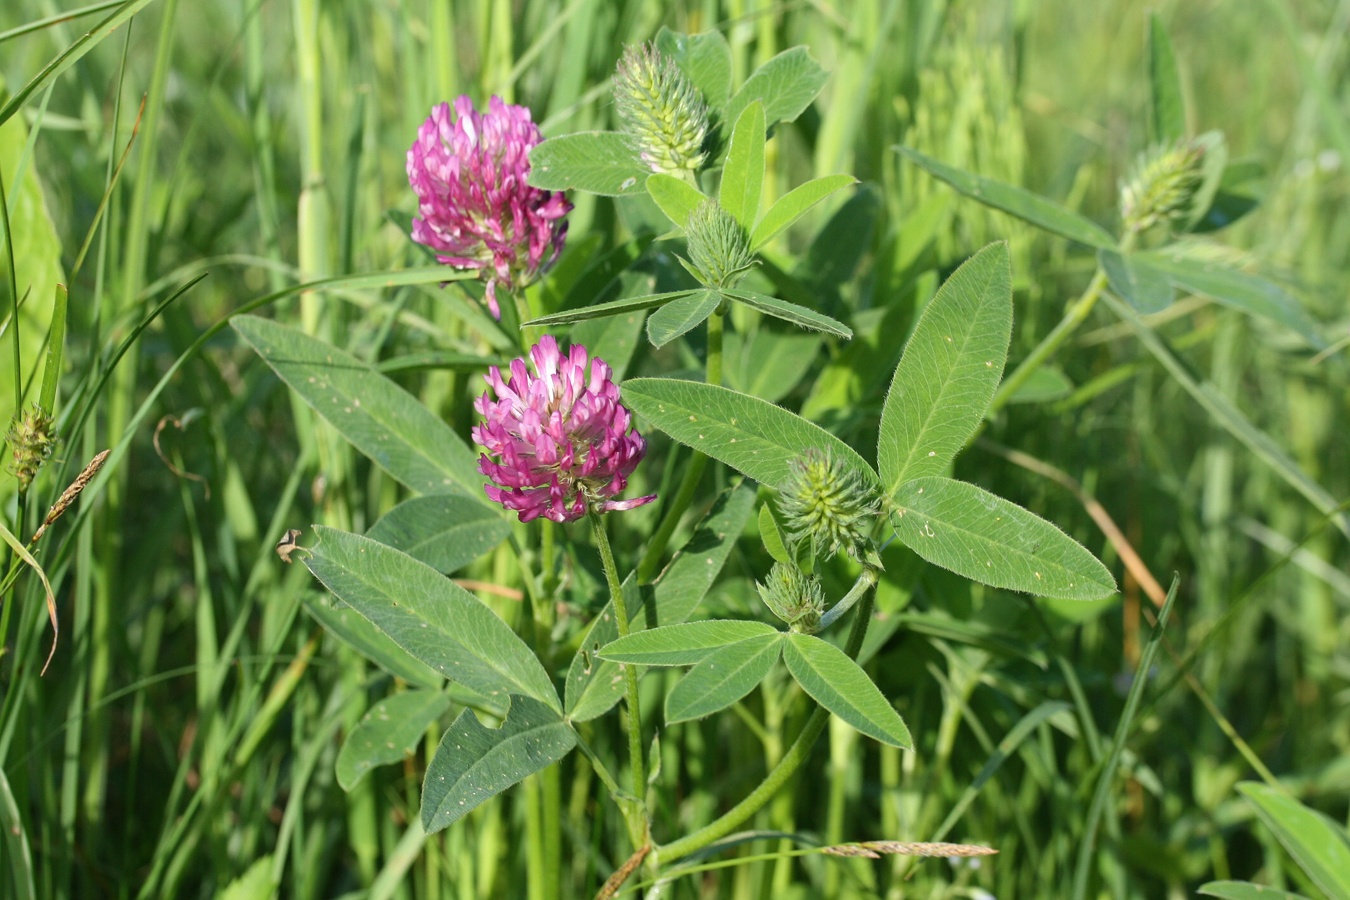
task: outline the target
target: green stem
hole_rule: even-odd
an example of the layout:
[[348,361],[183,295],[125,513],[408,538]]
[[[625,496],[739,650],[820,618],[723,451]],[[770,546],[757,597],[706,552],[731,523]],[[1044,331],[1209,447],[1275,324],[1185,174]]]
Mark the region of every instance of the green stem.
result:
[[[792,745],[762,783],[733,808],[714,821],[683,838],[655,848],[652,855],[659,864],[667,864],[688,856],[729,834],[765,806],[792,777],[809,756],[815,742],[829,721],[830,713],[822,707],[817,707]],[[847,642],[846,654],[855,659],[862,646],[872,615],[872,597],[869,592],[860,605]]]
[[829,627],[845,613],[872,587],[878,582],[878,576],[877,571],[869,567],[865,567],[852,588],[838,604],[822,616],[819,625],[820,630],[824,630]]
[[[646,780],[642,742],[637,672],[634,665],[622,665],[625,675],[628,716],[627,724],[633,799],[629,804],[625,804],[625,814],[635,849],[639,849],[646,844],[647,832],[643,799],[646,793]],[[630,632],[625,600],[603,519],[600,515],[592,513],[590,517],[597,546],[600,553],[610,592],[616,627],[620,638],[627,636]]]
[[[640,584],[649,583],[655,577],[667,546],[684,513],[691,503],[707,463],[707,456],[695,450],[686,466],[680,485],[673,499],[666,508],[661,522],[638,565],[637,578]],[[720,385],[722,380],[723,356],[724,314],[715,311],[707,320],[707,350],[705,379],[707,383]]]

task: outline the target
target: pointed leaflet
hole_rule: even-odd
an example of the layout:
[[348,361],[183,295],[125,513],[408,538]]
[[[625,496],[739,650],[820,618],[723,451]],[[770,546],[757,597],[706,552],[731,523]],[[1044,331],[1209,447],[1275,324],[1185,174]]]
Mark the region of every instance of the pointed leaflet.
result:
[[527,697],[512,696],[510,710],[500,728],[490,729],[482,725],[471,710],[465,710],[445,733],[427,770],[423,785],[421,819],[427,833],[443,830],[490,798],[564,757],[576,744],[576,735],[554,710]]
[[367,537],[402,551],[444,573],[454,572],[495,547],[511,534],[511,523],[497,512],[477,500],[454,495],[414,497],[397,505],[374,524],[367,532]]
[[330,633],[388,673],[416,686],[439,689],[445,685],[445,679],[425,663],[409,654],[384,633],[345,603],[325,591],[315,590],[302,597],[306,609]]
[[714,109],[722,109],[730,94],[732,56],[730,47],[725,37],[718,30],[687,36],[670,30],[663,26],[657,35],[656,44],[661,53],[674,60],[691,82],[703,95],[704,100]]
[[1350,842],[1344,828],[1323,814],[1309,808],[1283,791],[1262,783],[1244,782],[1236,787],[1252,805],[1263,823],[1272,830],[1279,841],[1318,888],[1330,897],[1350,898]]
[[727,645],[711,652],[688,673],[667,695],[665,705],[665,720],[668,725],[704,717],[727,707],[743,698],[765,678],[779,657],[783,634],[774,632]]
[[1049,522],[1012,503],[971,484],[941,477],[923,477],[906,482],[895,493],[892,520],[898,539],[928,561],[976,581],[996,587],[1067,600],[1092,600],[1108,596],[1115,591],[1114,579],[1106,568],[1088,551]]
[[783,231],[818,203],[833,193],[858,181],[851,175],[839,174],[821,177],[805,183],[793,189],[776,201],[754,227],[750,235],[750,248],[755,251]]
[[[632,576],[624,582],[624,595],[628,604],[630,622],[635,629],[680,623],[689,618],[716,578],[754,510],[756,490],[752,482],[743,482],[720,497],[681,550],[662,572],[655,584],[639,592]],[[568,718],[574,721],[588,721],[608,711],[623,694],[623,679],[617,664],[599,659],[595,653],[618,637],[610,606],[606,605],[594,621],[569,669],[566,684],[566,707]]]
[[354,356],[287,326],[253,316],[236,316],[230,324],[298,395],[357,449],[400,482],[419,493],[436,494],[455,493],[478,500],[488,509],[483,490],[484,478],[477,471],[477,459],[462,439],[442,420],[403,389]]
[[782,644],[782,655],[790,672],[806,692],[822,706],[860,732],[889,745],[901,748],[912,748],[911,736],[904,722],[875,684],[855,662],[833,645],[813,635],[787,634]]
[[579,190],[611,196],[641,193],[652,170],[643,164],[625,135],[615,132],[582,132],[543,141],[530,151],[531,170],[528,179],[530,186],[546,190]]
[[659,348],[696,327],[704,321],[716,310],[722,299],[718,293],[702,290],[671,301],[660,307],[648,317],[646,325],[648,338],[653,345]]
[[767,623],[750,620],[705,620],[675,624],[637,632],[616,640],[601,648],[599,655],[604,659],[617,662],[653,666],[676,666],[697,664],[714,651],[726,646],[779,632]]
[[1148,25],[1148,52],[1147,56],[1151,97],[1151,135],[1154,143],[1164,143],[1179,140],[1186,135],[1185,110],[1177,67],[1171,43],[1167,33],[1156,13],[1150,13]]
[[748,236],[756,223],[764,178],[765,158],[765,134],[766,124],[763,104],[757,100],[747,106],[736,121],[723,171],[718,197],[720,206],[732,216]]
[[439,691],[410,690],[385,698],[372,706],[347,736],[338,755],[336,773],[339,785],[348,792],[374,767],[399,762],[414,751],[429,727],[450,705],[450,697]]
[[1011,335],[1012,309],[1010,258],[1006,242],[989,245],[964,263],[945,283],[923,313],[896,368],[882,412],[877,460],[885,492],[892,495],[904,482],[919,476],[943,474],[979,425],[1001,379]]
[[561,708],[550,678],[535,655],[507,625],[481,601],[432,568],[403,553],[368,538],[315,525],[320,541],[303,560],[322,583],[417,659],[422,660],[445,677],[491,697],[501,697],[508,693],[528,695],[555,709]]
[[683,179],[664,173],[657,173],[649,176],[646,182],[647,192],[662,211],[677,227],[684,228],[691,213],[707,199],[699,190]]
[[781,52],[758,68],[744,83],[729,102],[725,122],[737,122],[745,108],[756,100],[763,101],[766,124],[771,125],[779,121],[793,121],[806,109],[819,93],[827,79],[827,74],[811,56],[806,47],[798,46]]
[[724,295],[768,315],[791,323],[810,330],[823,332],[846,339],[852,339],[853,332],[848,326],[822,313],[775,297],[737,288],[723,290]]
[[907,147],[896,147],[898,152],[936,177],[944,181],[963,194],[987,205],[1013,215],[1041,228],[1093,247],[1115,247],[1116,241],[1110,234],[1091,221],[1045,198],[1011,185],[948,166]]
[[803,418],[766,401],[714,385],[670,379],[646,378],[629,380],[620,387],[624,403],[674,439],[723,462],[762,484],[777,488],[789,475],[789,463],[809,450],[817,450],[857,472],[872,487],[878,486],[877,476],[865,460],[840,439]]
[[581,307],[545,316],[525,322],[521,327],[546,326],[569,324],[609,316],[659,307],[676,299],[691,295],[698,291],[683,290],[677,291],[631,297],[587,307]]

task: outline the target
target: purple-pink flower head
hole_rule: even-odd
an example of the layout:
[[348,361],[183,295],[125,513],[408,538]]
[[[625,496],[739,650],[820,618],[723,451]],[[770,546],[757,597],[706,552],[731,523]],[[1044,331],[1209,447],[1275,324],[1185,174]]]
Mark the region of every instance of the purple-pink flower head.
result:
[[557,522],[575,521],[589,513],[631,509],[656,499],[653,495],[622,501],[611,499],[626,489],[628,479],[646,453],[646,441],[631,427],[631,414],[619,401],[619,389],[610,378],[612,369],[599,358],[589,360],[585,346],[573,345],[565,357],[552,336],[545,335],[530,351],[533,373],[521,357],[511,363],[509,381],[504,381],[499,367],[492,367],[484,378],[497,395],[494,401],[486,391],[474,404],[486,421],[472,429],[473,439],[488,451],[479,460],[479,471],[495,483],[484,486],[489,498],[518,513],[521,523],[543,516]]
[[542,140],[527,108],[506,103],[493,95],[486,113],[479,113],[466,95],[455,100],[454,113],[446,102],[434,107],[408,152],[406,167],[410,184],[418,196],[420,217],[412,219],[412,239],[436,251],[438,261],[463,269],[477,270],[486,284],[486,299],[493,316],[501,318],[496,293],[498,285],[510,290],[524,286],[557,258],[566,237],[566,214],[573,208],[561,192],[549,192],[528,186],[529,151]]

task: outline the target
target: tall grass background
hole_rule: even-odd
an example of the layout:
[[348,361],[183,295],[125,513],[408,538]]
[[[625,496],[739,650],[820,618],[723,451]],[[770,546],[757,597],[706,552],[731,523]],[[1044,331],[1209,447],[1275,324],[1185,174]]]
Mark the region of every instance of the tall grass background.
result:
[[[5,602],[0,679],[0,894],[24,897],[564,897],[592,895],[621,860],[623,821],[591,794],[592,775],[578,756],[427,839],[415,825],[422,758],[376,771],[347,794],[333,776],[340,736],[392,685],[303,611],[320,592],[303,567],[282,565],[272,547],[288,528],[317,521],[360,532],[398,500],[396,486],[343,444],[218,324],[243,306],[304,281],[426,264],[406,233],[414,202],[403,173],[405,151],[432,105],[462,93],[528,104],[547,136],[608,126],[613,112],[605,84],[622,49],[662,27],[727,35],[737,82],[780,49],[804,43],[832,75],[816,105],[769,144],[777,192],[815,175],[851,170],[865,183],[850,199],[818,212],[777,249],[777,263],[808,285],[844,285],[817,302],[849,311],[858,339],[814,356],[785,402],[865,448],[914,309],[961,259],[992,239],[1011,240],[1017,297],[1013,360],[1031,350],[1093,273],[1090,255],[953,194],[892,151],[895,144],[1054,197],[1111,226],[1118,182],[1146,141],[1145,6],[1131,2],[605,2],[590,0],[153,2],[29,96],[0,132],[20,291],[24,378],[39,372],[57,280],[70,286],[58,450],[25,497],[6,486],[7,522],[35,524],[96,451],[114,452],[81,501],[37,546],[59,601],[60,647],[40,678],[50,636],[41,583],[25,572]],[[1112,516],[1158,582],[1181,581],[1167,646],[1150,671],[1136,672],[1159,593],[1127,573],[1118,599],[1099,605],[1038,604],[984,589],[931,568],[877,598],[892,626],[867,665],[915,734],[914,752],[880,748],[834,726],[799,781],[755,820],[761,836],[704,863],[739,862],[666,885],[668,898],[1067,896],[1080,855],[1089,854],[1093,897],[1182,897],[1210,878],[1257,877],[1318,897],[1232,788],[1240,780],[1265,777],[1343,822],[1350,793],[1350,554],[1343,534],[1206,413],[1129,331],[1101,310],[1055,360],[1075,388],[1054,399],[1011,406],[957,462],[962,476],[1038,511],[1123,570],[1086,508],[1093,498]],[[1222,129],[1233,154],[1263,165],[1262,204],[1212,251],[1285,283],[1336,342],[1350,326],[1346,0],[1159,2],[1181,64],[1194,132]],[[1335,498],[1350,496],[1350,403],[1345,345],[1316,357],[1277,327],[1186,297],[1151,323],[1195,374],[1226,396]],[[377,289],[358,283],[279,298],[269,311],[377,364],[423,351],[510,354],[467,341],[474,311],[434,288]],[[693,830],[756,783],[775,747],[731,716],[672,730],[662,744],[665,834]],[[117,5],[71,10],[51,0],[8,0],[0,12],[0,72],[11,97]],[[836,841],[962,839],[1000,849],[983,864],[790,858],[774,831]],[[465,433],[479,367],[398,367],[395,377]],[[566,266],[630,238],[634,219],[605,198],[577,196]],[[1092,792],[1134,676],[1148,679],[1095,845],[1085,841]],[[527,805],[554,804],[565,827],[547,847],[562,872],[556,882],[527,881]],[[752,567],[733,556],[712,605],[743,612]],[[45,208],[20,210],[23,170],[40,179]],[[474,573],[510,589],[512,571]]]

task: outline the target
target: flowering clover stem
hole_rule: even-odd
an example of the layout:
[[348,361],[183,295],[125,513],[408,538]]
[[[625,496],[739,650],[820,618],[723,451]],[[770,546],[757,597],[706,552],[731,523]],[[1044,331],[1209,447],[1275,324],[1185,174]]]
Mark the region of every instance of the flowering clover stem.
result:
[[[637,579],[640,584],[649,583],[656,575],[665,550],[671,537],[692,500],[706,466],[708,456],[694,449],[686,467],[676,494],[664,511],[662,520],[639,563],[637,571]],[[721,312],[714,312],[707,320],[707,338],[706,383],[720,385],[722,381],[724,317]]]
[[[635,850],[639,849],[647,843],[644,803],[646,788],[636,667],[632,665],[620,665],[625,674],[628,715],[628,735],[633,801],[625,807],[625,815]],[[620,637],[629,635],[629,622],[621,584],[608,539],[605,525],[602,516],[592,513],[591,518],[596,543],[600,553],[610,592],[617,630]]]
[[878,582],[878,576],[877,571],[869,567],[865,567],[853,587],[836,605],[821,617],[819,625],[821,631],[829,627],[840,618],[872,587]]
[[[652,853],[658,864],[670,863],[690,855],[729,834],[765,806],[791,778],[808,757],[815,742],[829,721],[830,713],[822,707],[817,707],[792,745],[759,786],[735,806],[713,822],[684,837],[665,845],[657,846]],[[850,633],[845,650],[849,658],[856,658],[862,646],[871,617],[873,600],[870,592],[866,592]]]

